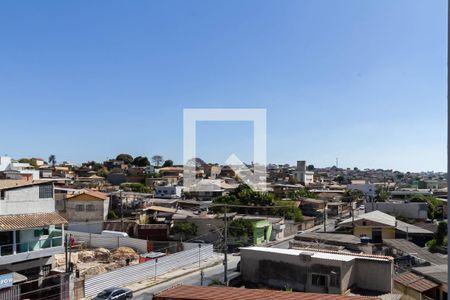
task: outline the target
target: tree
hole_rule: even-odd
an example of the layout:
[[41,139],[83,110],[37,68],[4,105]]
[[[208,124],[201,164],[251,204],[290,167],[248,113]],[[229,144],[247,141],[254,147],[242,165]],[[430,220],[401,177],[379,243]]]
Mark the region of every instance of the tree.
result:
[[229,224],[228,228],[228,232],[232,238],[233,237],[240,245],[245,246],[251,244],[251,239],[253,236],[253,224],[250,220],[244,219],[235,219]]
[[133,161],[133,157],[129,154],[119,154],[116,158],[116,160],[123,161],[126,165],[127,163],[127,165],[132,163]]
[[53,165],[52,166],[53,168],[56,164],[56,158],[54,154],[51,154],[48,159],[49,160],[49,164]]
[[312,192],[311,192],[305,188],[300,188],[300,189],[293,191],[289,194],[289,198],[293,200],[297,200],[300,198],[315,198],[317,197],[316,193]]
[[136,156],[132,162],[132,165],[136,166],[143,167],[150,165],[150,163],[147,157],[145,156]]
[[385,202],[389,199],[390,195],[389,191],[386,189],[382,187],[378,187],[376,190],[376,194],[375,198],[376,202]]
[[125,191],[129,191],[139,193],[148,193],[151,191],[150,187],[147,186],[141,183],[122,183],[119,188]]
[[343,202],[352,202],[357,201],[364,196],[363,192],[359,190],[354,190],[346,189],[344,193]]
[[162,164],[163,160],[163,156],[156,154],[158,155],[154,155],[151,159],[154,164],[155,165],[159,167]]
[[444,241],[444,240],[447,236],[447,222],[443,221],[439,222],[437,230],[435,234],[436,244],[440,246],[443,245]]
[[163,167],[169,167],[173,166],[173,161],[169,159],[170,160],[165,160],[162,166]]
[[311,164],[307,166],[307,170],[309,171],[313,171],[314,169],[314,165]]
[[173,227],[172,228],[172,233],[176,234],[176,233],[180,234],[183,238],[184,239],[189,236],[196,236],[198,227],[197,226],[195,223],[189,222],[184,222],[180,223],[175,223]]

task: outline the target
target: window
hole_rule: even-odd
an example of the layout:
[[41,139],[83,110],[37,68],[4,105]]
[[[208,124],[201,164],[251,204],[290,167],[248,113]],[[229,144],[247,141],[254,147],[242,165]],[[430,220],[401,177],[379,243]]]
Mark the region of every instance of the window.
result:
[[90,204],[86,206],[86,211],[95,211],[95,206],[92,204]]
[[326,277],[325,275],[313,274],[312,275],[312,285],[317,286],[325,286],[326,284]]
[[39,185],[39,197],[40,199],[45,198],[53,198],[53,185]]
[[78,204],[80,205],[76,205],[75,208],[75,210],[79,212],[84,211],[84,205]]

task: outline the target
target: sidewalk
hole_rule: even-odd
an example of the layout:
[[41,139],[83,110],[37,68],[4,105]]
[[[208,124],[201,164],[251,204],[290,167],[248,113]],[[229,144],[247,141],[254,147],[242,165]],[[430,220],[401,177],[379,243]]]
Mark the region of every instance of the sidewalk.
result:
[[158,284],[166,282],[201,270],[214,266],[223,262],[223,257],[215,252],[212,258],[202,261],[199,268],[198,263],[168,272],[157,276],[156,279],[154,277],[140,282],[131,284],[124,287],[131,289],[134,292],[140,291],[149,288]]

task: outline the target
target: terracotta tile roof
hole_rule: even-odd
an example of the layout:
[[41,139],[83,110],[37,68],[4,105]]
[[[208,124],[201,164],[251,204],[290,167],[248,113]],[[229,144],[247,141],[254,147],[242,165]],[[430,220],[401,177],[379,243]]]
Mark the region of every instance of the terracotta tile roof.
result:
[[67,221],[57,213],[53,212],[54,213],[39,213],[29,214],[7,215],[0,215],[0,231],[8,231],[40,227],[51,225],[65,224]]
[[422,293],[423,292],[429,290],[438,286],[439,285],[421,276],[419,276],[410,272],[406,272],[399,275],[394,278],[394,281]]
[[8,189],[17,188],[21,187],[34,185],[48,183],[53,181],[49,180],[33,180],[29,181],[25,180],[18,180],[7,179],[3,180],[0,180],[0,190]]
[[89,195],[96,198],[103,200],[105,200],[109,197],[106,194],[98,191],[86,190],[84,190],[80,193],[78,193],[71,196],[66,199],[69,200],[73,198],[75,198],[81,195]]
[[290,300],[314,300],[318,299],[327,300],[373,300],[377,299],[380,300],[380,298],[371,298],[359,296],[347,296],[332,294],[304,293],[302,292],[288,292],[271,290],[238,288],[228,287],[218,287],[196,286],[180,285],[161,292],[155,295],[153,299],[156,300],[214,300],[218,299],[223,300],[252,300],[267,299]]

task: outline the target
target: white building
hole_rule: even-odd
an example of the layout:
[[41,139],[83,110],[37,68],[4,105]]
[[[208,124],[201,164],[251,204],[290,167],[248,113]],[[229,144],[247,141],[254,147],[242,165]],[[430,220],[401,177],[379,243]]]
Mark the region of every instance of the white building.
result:
[[4,156],[0,156],[0,172],[7,171],[17,171],[21,174],[26,175],[31,175],[32,179],[36,180],[40,179],[40,174],[39,170],[35,170],[30,164],[26,163],[22,163],[15,161],[10,157]]
[[155,197],[160,198],[180,198],[182,194],[183,187],[179,186],[157,186],[155,189]]
[[302,160],[301,161],[297,161],[297,166],[294,175],[297,181],[307,186],[312,183],[314,182],[314,172],[312,171],[307,171],[306,168],[306,161]]
[[53,254],[64,252],[63,243],[64,230],[63,225],[68,222],[55,211],[55,205],[53,187],[53,183],[49,181],[1,180],[0,180],[0,269],[5,269],[28,276],[42,275],[53,267]]
[[352,183],[347,186],[348,189],[353,190],[357,190],[361,191],[364,195],[367,202],[373,202],[374,199],[376,195],[376,187],[374,184],[366,183],[359,181],[352,181]]

